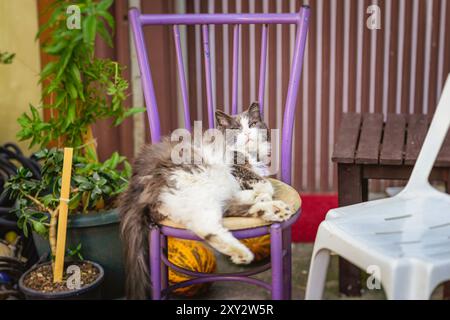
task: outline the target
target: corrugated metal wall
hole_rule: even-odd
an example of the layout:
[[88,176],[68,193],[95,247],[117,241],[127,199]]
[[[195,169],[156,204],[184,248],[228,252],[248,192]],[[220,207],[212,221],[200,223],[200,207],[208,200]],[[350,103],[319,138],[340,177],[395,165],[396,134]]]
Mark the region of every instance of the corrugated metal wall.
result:
[[[300,4],[308,4],[312,11],[297,111],[295,128],[293,181],[296,188],[302,191],[317,192],[336,191],[336,174],[330,158],[341,113],[350,111],[394,113],[433,113],[445,76],[450,72],[450,4],[445,0],[278,0],[141,0],[141,9],[144,13],[253,12],[285,12],[298,10]],[[163,131],[167,133],[183,124],[177,81],[175,54],[171,29],[164,27],[147,27],[145,32],[156,89]],[[288,79],[288,75],[294,35],[293,26],[271,26],[269,32],[269,50],[266,97],[265,101],[267,121],[272,128],[280,128]],[[181,31],[186,60],[192,118],[206,120],[206,101],[202,66],[200,29],[193,27],[183,27]],[[216,52],[212,62],[214,67],[213,84],[215,89],[214,100],[218,109],[230,110],[232,50],[232,28],[219,26],[211,33],[210,42]],[[259,71],[260,27],[248,26],[242,28],[240,57],[244,60],[240,71],[239,106],[246,106],[257,97],[256,89]],[[371,31],[365,24],[370,15],[366,10],[372,3],[380,7],[381,29]],[[148,135],[148,131],[142,133],[135,130],[135,135]],[[145,121],[145,117],[137,117],[137,121]],[[375,183],[372,187],[379,188],[381,184]]]

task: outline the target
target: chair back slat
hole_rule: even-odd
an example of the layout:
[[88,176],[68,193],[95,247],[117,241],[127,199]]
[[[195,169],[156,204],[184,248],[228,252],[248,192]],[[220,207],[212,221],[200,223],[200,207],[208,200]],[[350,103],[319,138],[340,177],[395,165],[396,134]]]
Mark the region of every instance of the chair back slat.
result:
[[140,12],[136,9],[131,9],[129,13],[134,42],[136,47],[136,53],[139,66],[141,73],[141,79],[144,97],[146,102],[147,112],[152,143],[156,143],[161,141],[160,121],[151,72],[146,49],[140,17]]
[[[232,13],[222,13],[208,14],[204,13],[202,14],[144,14],[140,15],[139,19],[142,25],[173,25],[177,24],[186,25],[191,25],[206,24],[210,25],[237,24],[293,24],[297,23],[299,18],[298,13],[263,13],[250,14],[246,13],[242,14],[240,13],[236,14]],[[305,6],[302,6],[301,10],[305,10],[309,11],[309,7]],[[133,8],[130,10],[139,10]]]
[[214,105],[212,89],[211,68],[210,54],[209,39],[209,25],[202,25],[203,44],[204,58],[205,68],[206,90],[207,101],[208,115],[208,122],[209,128],[214,128]]
[[442,145],[450,126],[450,74],[449,74],[446,81],[437,107],[428,131],[418,157],[410,178],[404,192],[415,191],[420,191],[421,187],[429,186],[428,179]]
[[[286,98],[281,139],[281,178],[285,183],[290,183],[291,179],[292,142],[293,126],[303,58],[309,21],[309,7],[303,5],[298,13],[230,14],[140,14],[138,9],[131,9],[129,14],[141,76],[143,90],[147,108],[152,144],[161,141],[160,121],[151,72],[144,39],[142,27],[146,25],[172,25],[176,52],[178,76],[184,112],[184,119],[187,129],[191,126],[188,85],[186,76],[181,43],[179,25],[190,25],[201,26],[205,75],[206,94],[208,115],[208,128],[214,128],[214,118],[215,106],[212,76],[211,56],[215,52],[211,52],[209,40],[209,25],[233,25],[233,34],[231,106],[231,113],[235,115],[238,111],[238,90],[242,84],[240,80],[240,48],[242,25],[258,24],[262,25],[258,91],[258,99],[262,112],[267,101],[264,101],[267,71],[268,39],[269,25],[278,24],[294,24],[298,27],[295,43]],[[223,96],[228,96],[229,92],[223,92]],[[249,104],[254,101],[245,101]],[[202,81],[197,81],[198,86]],[[195,53],[200,53],[198,49]]]
[[233,115],[237,113],[238,94],[239,76],[238,78],[239,66],[239,46],[240,40],[239,42],[241,26],[237,23],[233,28],[233,60],[232,83],[232,105],[231,112]]
[[262,25],[261,38],[261,44],[260,65],[259,84],[258,97],[258,101],[260,105],[261,116],[263,117],[264,115],[264,102],[265,86],[266,70],[267,50],[267,36],[268,26],[269,25],[266,24]]
[[296,104],[301,72],[307,33],[307,28],[309,21],[310,14],[309,10],[301,10],[299,22],[297,24],[297,32],[293,56],[292,67],[289,80],[283,120],[281,153],[281,180],[288,184],[291,184],[291,179],[292,145],[292,141],[294,118]]
[[179,26],[174,24],[173,28],[173,32],[176,52],[178,73],[183,104],[184,112],[184,118],[185,126],[190,132],[191,128],[191,125],[189,103],[189,99],[187,87],[187,83],[185,74],[185,70],[182,51],[181,47]]

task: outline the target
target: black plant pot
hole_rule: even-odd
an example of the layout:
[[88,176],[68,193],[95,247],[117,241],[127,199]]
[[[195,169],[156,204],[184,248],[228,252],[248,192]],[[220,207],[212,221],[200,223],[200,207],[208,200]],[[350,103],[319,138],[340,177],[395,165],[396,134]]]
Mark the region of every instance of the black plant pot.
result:
[[42,292],[29,288],[24,285],[24,280],[27,275],[42,265],[47,265],[51,262],[46,262],[35,266],[23,274],[19,280],[19,288],[24,295],[27,300],[97,300],[102,298],[101,291],[102,283],[104,279],[104,271],[102,267],[98,264],[94,262],[85,260],[85,262],[89,263],[96,267],[99,271],[99,275],[97,279],[92,283],[79,289],[75,290],[61,292],[47,293]]

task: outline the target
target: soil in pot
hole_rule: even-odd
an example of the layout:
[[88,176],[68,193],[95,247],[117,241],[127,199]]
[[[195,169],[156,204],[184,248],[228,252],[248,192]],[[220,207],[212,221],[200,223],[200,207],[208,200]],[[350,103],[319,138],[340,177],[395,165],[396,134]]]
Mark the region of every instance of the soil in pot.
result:
[[[59,300],[101,299],[102,283],[104,279],[104,271],[101,265],[94,262],[85,260],[80,262],[66,262],[63,274],[63,281],[60,283],[53,283],[53,274],[50,261],[34,267],[23,274],[19,281],[19,288],[28,300],[42,299]],[[68,278],[74,274],[66,273],[68,265],[77,265],[80,269],[80,279],[81,285],[79,289],[71,289],[67,286]]]
[[[28,274],[24,279],[24,285],[29,288],[44,293],[48,293],[68,291],[72,290],[67,287],[67,279],[71,274],[67,275],[64,269],[63,274],[63,281],[59,283],[53,283],[53,272],[52,268],[50,264],[46,265],[42,265],[37,268]],[[78,262],[76,263],[70,263],[76,265],[80,267],[81,275],[81,288],[82,288],[91,284],[99,277],[100,271],[93,265],[89,263],[85,262]]]

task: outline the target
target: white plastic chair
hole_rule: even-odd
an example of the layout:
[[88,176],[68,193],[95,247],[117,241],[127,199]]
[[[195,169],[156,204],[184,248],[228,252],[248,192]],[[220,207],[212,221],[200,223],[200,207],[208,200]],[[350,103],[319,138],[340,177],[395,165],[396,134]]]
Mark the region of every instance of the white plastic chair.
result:
[[450,195],[438,191],[429,184],[428,178],[450,125],[450,76],[449,74],[433,119],[418,158],[406,187],[397,195],[391,198],[372,201],[330,210],[325,220],[320,224],[314,247],[306,292],[306,299],[322,299],[330,256],[330,252],[334,252],[365,271],[370,267],[380,272],[373,272],[373,277],[381,283],[388,299],[429,299],[434,289],[440,284],[450,279]]

